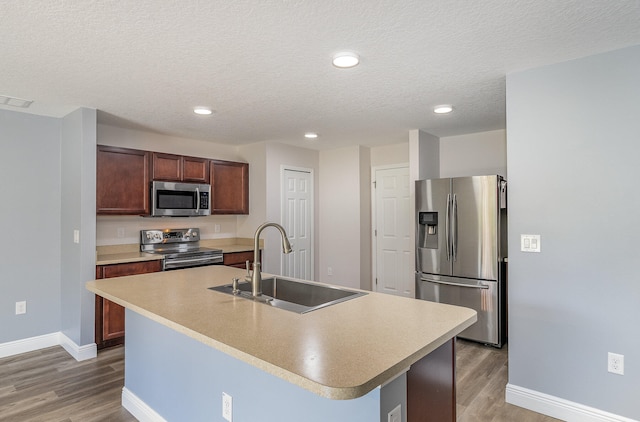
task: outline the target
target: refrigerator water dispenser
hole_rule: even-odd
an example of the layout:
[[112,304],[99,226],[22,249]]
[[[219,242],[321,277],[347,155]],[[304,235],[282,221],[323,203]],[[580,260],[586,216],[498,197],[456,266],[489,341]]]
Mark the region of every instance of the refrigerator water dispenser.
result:
[[424,248],[434,249],[438,249],[438,212],[419,212],[419,245]]

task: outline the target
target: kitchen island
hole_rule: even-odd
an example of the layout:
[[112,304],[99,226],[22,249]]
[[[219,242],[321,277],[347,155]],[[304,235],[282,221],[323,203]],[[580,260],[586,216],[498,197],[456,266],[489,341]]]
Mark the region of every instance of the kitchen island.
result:
[[298,314],[242,298],[211,291],[209,287],[230,283],[233,277],[244,278],[245,271],[225,266],[210,266],[182,270],[92,281],[87,283],[88,290],[126,307],[125,386],[122,403],[137,417],[148,420],[221,420],[223,392],[233,397],[233,421],[365,421],[386,420],[387,413],[401,403],[404,421],[407,404],[407,396],[411,397],[412,369],[434,367],[428,358],[433,355],[445,355],[444,366],[437,371],[440,379],[443,373],[454,374],[454,336],[476,321],[476,312],[470,309],[374,293],[304,314]]

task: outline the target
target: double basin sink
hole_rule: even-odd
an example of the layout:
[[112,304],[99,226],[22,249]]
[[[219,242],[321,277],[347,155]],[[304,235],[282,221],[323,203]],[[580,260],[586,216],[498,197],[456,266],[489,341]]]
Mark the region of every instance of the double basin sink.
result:
[[261,302],[271,306],[302,314],[306,313],[365,295],[366,293],[329,286],[314,284],[282,277],[270,277],[262,279],[262,296],[253,297],[251,293],[251,282],[240,282],[238,286],[239,292],[234,293],[232,284],[208,288],[212,290]]

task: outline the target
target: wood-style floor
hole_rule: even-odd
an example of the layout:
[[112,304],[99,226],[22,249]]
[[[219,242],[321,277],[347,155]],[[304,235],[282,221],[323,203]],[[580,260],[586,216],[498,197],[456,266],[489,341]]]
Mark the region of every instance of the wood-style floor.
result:
[[[98,354],[98,358],[80,362],[75,361],[63,348],[58,346],[0,359],[0,422],[89,422],[102,421],[125,422],[137,420],[121,406],[121,394],[124,383],[124,347],[117,347],[103,350]],[[508,380],[507,373],[508,352],[506,346],[500,350],[470,342],[457,340],[457,409],[459,422],[549,422],[557,420],[508,404],[504,402],[505,387]]]
[[508,382],[508,344],[501,349],[497,349],[472,342],[458,339],[456,359],[457,422],[550,422],[558,420],[509,404],[505,402],[505,389]]
[[134,417],[121,406],[121,396],[124,383],[124,347],[117,347],[100,351],[98,358],[77,362],[61,346],[57,346],[36,351],[0,359],[0,422],[84,422],[107,421],[122,422],[137,421]]

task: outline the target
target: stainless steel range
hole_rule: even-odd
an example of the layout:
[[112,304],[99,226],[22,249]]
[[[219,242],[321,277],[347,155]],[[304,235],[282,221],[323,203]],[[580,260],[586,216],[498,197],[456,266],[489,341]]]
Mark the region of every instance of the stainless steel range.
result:
[[169,270],[209,265],[222,265],[223,261],[223,250],[200,247],[200,230],[197,228],[187,228],[185,229],[141,230],[140,247],[141,252],[160,254],[164,255],[164,264],[163,270]]

